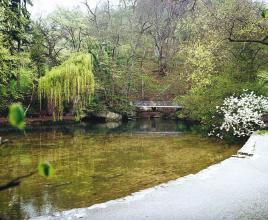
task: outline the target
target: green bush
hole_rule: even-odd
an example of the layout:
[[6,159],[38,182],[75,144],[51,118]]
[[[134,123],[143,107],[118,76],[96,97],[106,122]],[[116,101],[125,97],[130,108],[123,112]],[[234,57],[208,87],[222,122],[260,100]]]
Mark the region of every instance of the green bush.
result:
[[203,86],[198,86],[190,90],[190,91],[187,95],[178,98],[178,102],[182,104],[183,109],[180,113],[179,117],[188,118],[199,121],[203,124],[209,126],[215,123],[216,118],[212,116],[217,115],[216,110],[216,106],[220,106],[225,98],[230,96],[234,94],[238,95],[242,94],[245,89],[253,91],[257,94],[265,94],[264,90],[260,83],[255,81],[249,82],[244,82],[235,80],[230,74],[225,74],[223,75],[215,76],[211,78],[210,84]]

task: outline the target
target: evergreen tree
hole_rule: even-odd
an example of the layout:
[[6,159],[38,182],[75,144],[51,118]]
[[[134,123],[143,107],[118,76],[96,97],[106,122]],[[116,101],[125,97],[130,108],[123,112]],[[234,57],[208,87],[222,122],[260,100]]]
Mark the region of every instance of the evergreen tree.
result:
[[0,5],[3,15],[1,19],[0,33],[4,36],[4,44],[10,51],[13,54],[22,50],[25,45],[29,44],[30,38],[29,34],[30,30],[30,25],[31,21],[30,18],[30,14],[27,9],[27,5],[32,5],[31,0],[0,0]]

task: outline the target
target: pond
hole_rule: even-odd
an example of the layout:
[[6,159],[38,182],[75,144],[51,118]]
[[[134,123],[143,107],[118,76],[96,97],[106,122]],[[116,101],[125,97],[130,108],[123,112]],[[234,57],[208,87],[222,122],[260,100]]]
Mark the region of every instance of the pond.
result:
[[55,175],[47,179],[38,175],[32,176],[24,180],[19,187],[0,192],[0,219],[23,219],[40,215],[50,214],[57,211],[89,206],[95,204],[122,197],[143,189],[202,170],[210,165],[217,163],[235,154],[239,146],[230,145],[200,136],[192,131],[192,127],[182,122],[157,119],[159,120],[141,120],[120,124],[116,123],[49,126],[45,126],[29,128],[24,132],[19,133],[13,132],[0,131],[0,136],[10,139],[9,143],[0,149],[0,185],[18,176],[26,174],[35,169],[40,161],[49,161],[55,169]]

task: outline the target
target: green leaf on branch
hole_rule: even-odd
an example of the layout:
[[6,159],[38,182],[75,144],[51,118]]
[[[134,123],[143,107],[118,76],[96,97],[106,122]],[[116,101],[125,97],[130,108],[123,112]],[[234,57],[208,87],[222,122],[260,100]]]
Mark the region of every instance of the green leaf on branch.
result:
[[262,12],[262,17],[264,18],[268,18],[268,9],[264,9]]
[[9,108],[9,110],[8,119],[11,125],[19,129],[24,129],[25,125],[25,115],[23,107],[19,104],[12,104]]
[[53,176],[55,171],[54,170],[53,166],[47,162],[43,162],[39,163],[38,167],[38,171],[39,175],[46,177],[50,177]]

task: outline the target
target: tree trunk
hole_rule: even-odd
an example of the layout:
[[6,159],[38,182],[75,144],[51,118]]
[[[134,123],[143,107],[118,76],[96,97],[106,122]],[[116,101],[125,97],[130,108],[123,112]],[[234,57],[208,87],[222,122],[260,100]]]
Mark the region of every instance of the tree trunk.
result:
[[159,51],[159,66],[158,71],[161,76],[165,76],[165,59],[164,59],[162,47],[161,47]]

